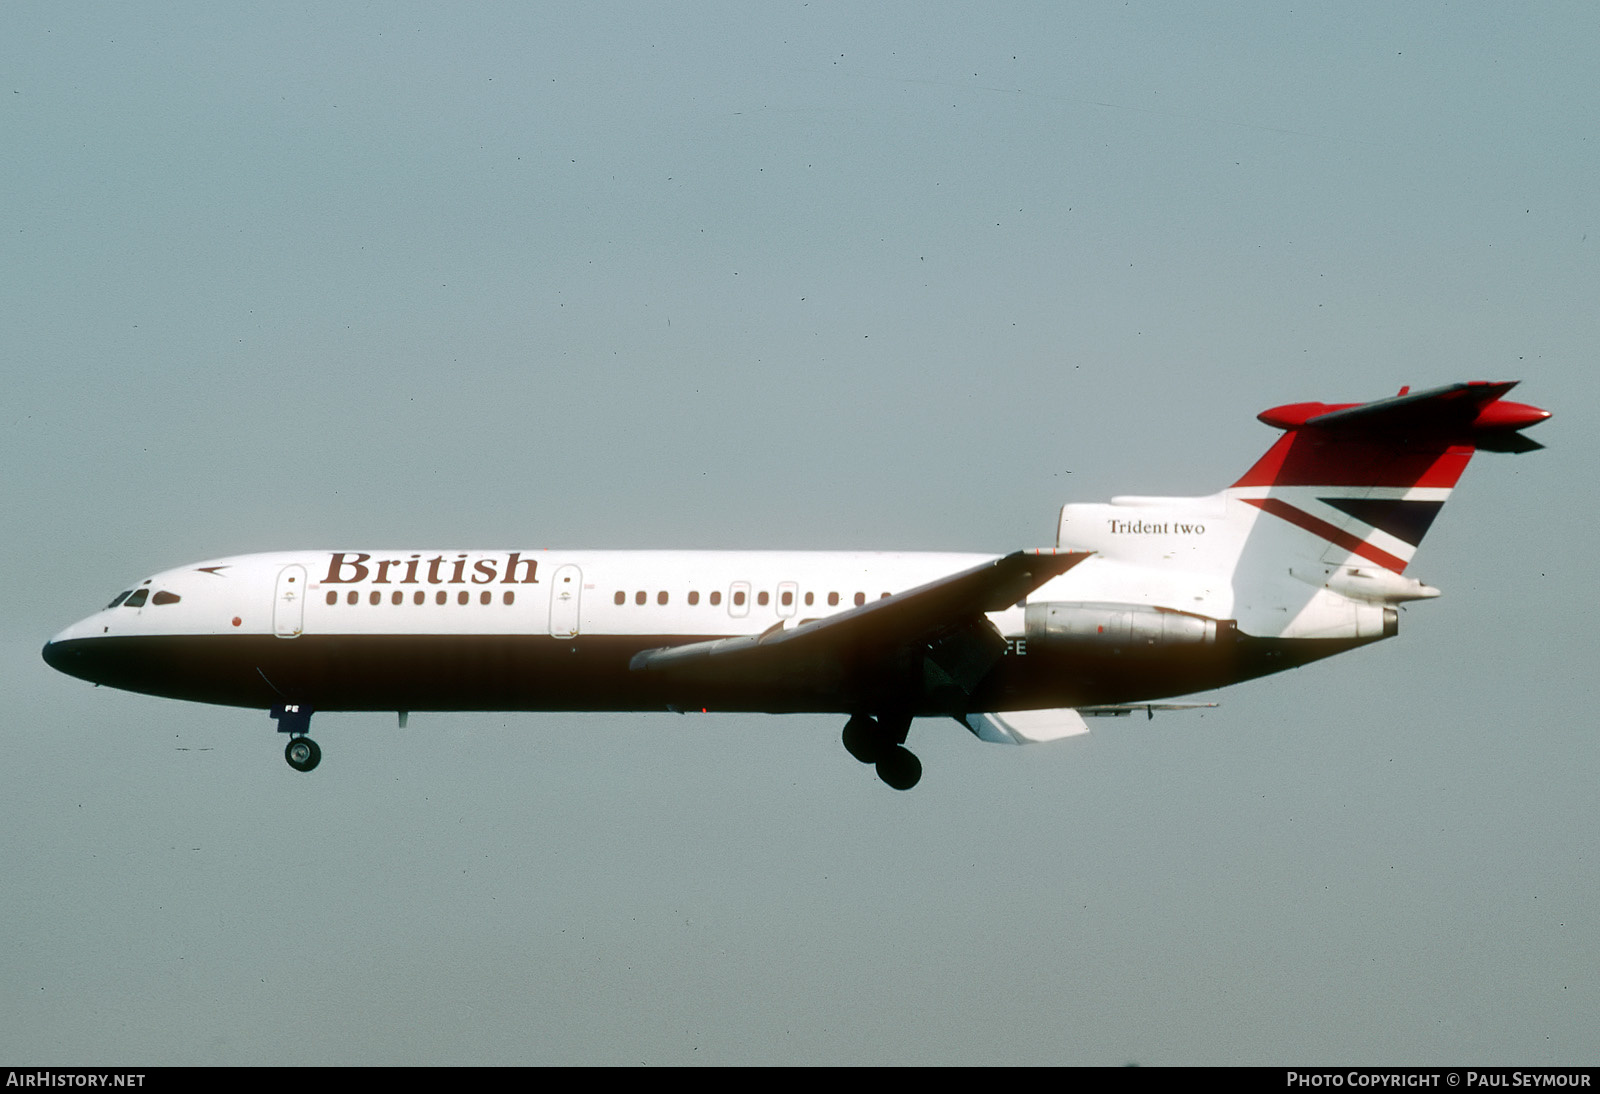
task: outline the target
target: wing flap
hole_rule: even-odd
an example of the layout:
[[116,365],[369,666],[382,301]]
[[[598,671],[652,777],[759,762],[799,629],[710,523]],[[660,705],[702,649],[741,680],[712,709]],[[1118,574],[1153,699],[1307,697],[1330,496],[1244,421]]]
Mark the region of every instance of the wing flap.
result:
[[955,719],[981,740],[988,742],[1014,745],[1050,742],[1089,733],[1089,728],[1078,710],[1070,708],[970,713]]
[[1078,708],[1083,716],[1116,717],[1128,716],[1141,711],[1147,714],[1147,720],[1152,719],[1155,711],[1176,711],[1200,709],[1214,709],[1220,705],[1215,702],[1193,702],[1189,703],[1136,703],[1097,705]]
[[1152,719],[1155,711],[1169,711],[1216,708],[1218,703],[1139,703],[1085,706],[1077,708],[1036,709],[1012,711],[970,712],[955,719],[981,740],[991,743],[1014,744],[1046,743],[1091,732],[1084,718],[1091,717],[1126,716],[1142,709]]

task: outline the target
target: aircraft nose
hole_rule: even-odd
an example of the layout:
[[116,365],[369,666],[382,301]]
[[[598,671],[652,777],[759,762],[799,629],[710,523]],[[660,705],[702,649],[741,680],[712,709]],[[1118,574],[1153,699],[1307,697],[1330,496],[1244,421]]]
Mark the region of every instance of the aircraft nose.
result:
[[86,653],[83,637],[78,631],[78,626],[74,625],[58,633],[45,643],[41,651],[42,658],[51,668],[69,675],[84,678]]
[[43,660],[55,670],[71,674],[70,666],[75,659],[68,642],[62,640],[62,636],[57,636],[44,644],[41,653]]

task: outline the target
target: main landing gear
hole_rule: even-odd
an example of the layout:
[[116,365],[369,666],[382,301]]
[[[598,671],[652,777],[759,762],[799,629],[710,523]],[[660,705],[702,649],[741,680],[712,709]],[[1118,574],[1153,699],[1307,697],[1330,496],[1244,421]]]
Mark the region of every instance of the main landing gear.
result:
[[308,772],[317,767],[321,759],[321,750],[315,741],[306,736],[313,711],[307,707],[295,703],[272,707],[268,715],[278,722],[278,732],[291,734],[285,750],[285,761],[297,771]]
[[890,787],[902,791],[912,789],[921,778],[922,766],[917,757],[904,747],[911,721],[910,716],[881,716],[855,715],[845,725],[842,737],[844,746],[859,762],[874,764],[879,778]]

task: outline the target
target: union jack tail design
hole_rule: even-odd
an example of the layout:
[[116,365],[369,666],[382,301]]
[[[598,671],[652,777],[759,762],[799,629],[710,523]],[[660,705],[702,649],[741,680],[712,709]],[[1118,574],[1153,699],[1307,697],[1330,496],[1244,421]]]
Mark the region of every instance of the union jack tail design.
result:
[[1303,403],[1273,408],[1258,417],[1286,433],[1235,483],[1218,494],[1196,498],[1121,496],[1106,504],[1068,504],[1061,510],[1057,548],[1095,552],[1094,564],[1081,569],[1098,576],[1097,600],[1151,604],[1236,622],[1241,632],[1259,636],[1377,638],[1394,633],[1396,604],[1438,595],[1438,590],[1402,574],[1476,450],[1523,452],[1542,447],[1518,432],[1550,416],[1539,408],[1502,401],[1514,383],[1471,382],[1360,404]]
[[1550,416],[1536,407],[1501,401],[1516,382],[1471,382],[1452,385],[1363,404],[1302,403],[1273,408],[1258,416],[1263,422],[1287,431],[1226,493],[1308,534],[1298,555],[1313,554],[1326,566],[1375,565],[1396,574],[1403,572],[1476,450],[1523,452],[1543,447],[1517,432]]

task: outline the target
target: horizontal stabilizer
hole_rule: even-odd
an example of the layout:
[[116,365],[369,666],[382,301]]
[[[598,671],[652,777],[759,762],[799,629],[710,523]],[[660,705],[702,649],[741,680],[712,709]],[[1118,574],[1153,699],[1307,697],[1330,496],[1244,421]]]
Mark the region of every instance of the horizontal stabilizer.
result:
[[1304,428],[1338,431],[1379,431],[1392,434],[1423,433],[1449,436],[1493,451],[1526,451],[1530,448],[1492,447],[1492,441],[1546,420],[1551,414],[1537,407],[1500,401],[1518,382],[1475,382],[1456,383],[1414,393],[1404,390],[1397,396],[1360,404],[1327,404],[1314,402],[1286,405],[1269,409],[1258,416],[1265,423],[1288,431]]
[[1475,439],[1476,447],[1482,451],[1513,454],[1520,454],[1544,449],[1544,445],[1516,431],[1512,430],[1498,433],[1480,433]]

